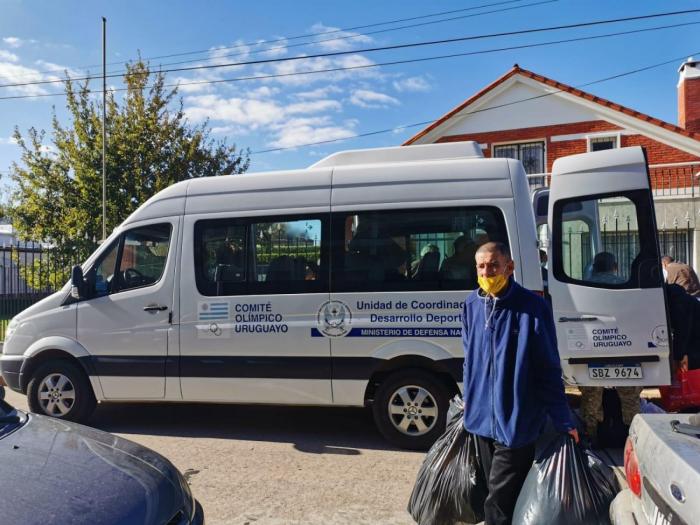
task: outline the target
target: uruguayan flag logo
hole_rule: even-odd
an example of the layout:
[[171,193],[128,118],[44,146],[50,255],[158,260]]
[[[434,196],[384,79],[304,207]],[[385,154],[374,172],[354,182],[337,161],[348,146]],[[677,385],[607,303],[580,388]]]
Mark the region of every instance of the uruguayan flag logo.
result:
[[229,319],[230,307],[228,302],[198,302],[198,319],[201,321],[210,321],[227,320]]

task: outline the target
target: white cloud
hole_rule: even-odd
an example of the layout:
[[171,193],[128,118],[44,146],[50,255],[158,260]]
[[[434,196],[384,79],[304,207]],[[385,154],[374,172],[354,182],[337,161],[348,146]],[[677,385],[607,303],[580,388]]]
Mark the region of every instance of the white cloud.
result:
[[354,121],[349,121],[342,125],[329,125],[315,126],[311,123],[291,120],[283,125],[277,132],[276,137],[270,144],[271,147],[280,148],[294,147],[306,144],[351,137],[355,135],[354,126]]
[[34,41],[27,41],[19,38],[17,37],[12,36],[8,37],[4,37],[2,40],[3,42],[12,48],[18,48],[22,46],[24,44],[28,42],[36,42]]
[[321,23],[317,23],[310,29],[314,33],[323,33],[315,37],[316,43],[323,51],[333,52],[334,51],[345,51],[359,44],[366,44],[373,41],[371,37],[358,33],[353,32],[339,31],[338,28],[326,26]]
[[268,86],[262,86],[256,89],[246,91],[246,94],[251,98],[270,98],[279,94],[281,89],[277,88],[272,88]]
[[14,137],[10,137],[6,138],[0,137],[0,145],[13,145],[17,144],[17,142]]
[[187,98],[188,105],[185,110],[189,119],[195,122],[199,122],[209,119],[217,121],[223,121],[245,126],[255,129],[261,126],[270,124],[278,120],[283,112],[282,108],[274,102],[240,98],[236,97],[230,98],[223,98],[216,95],[203,95]]
[[325,98],[332,94],[338,94],[343,92],[342,89],[334,85],[328,85],[328,86],[308,91],[296,93],[293,96],[299,99],[305,100],[314,99]]
[[385,94],[365,89],[358,89],[353,92],[350,98],[351,103],[357,106],[365,108],[381,108],[400,104],[399,100],[395,99],[395,98]]
[[10,52],[5,50],[0,49],[0,61],[18,62],[19,58],[19,57],[13,53]]
[[214,95],[202,95],[187,98],[186,113],[189,119],[195,122],[199,122],[209,119],[215,121],[228,122],[235,125],[244,126],[256,129],[262,126],[268,126],[283,121],[291,115],[310,114],[333,110],[338,110],[342,107],[338,101],[330,100],[322,100],[296,103],[283,106],[276,102],[256,99],[235,97],[227,98]]
[[263,40],[257,42],[258,48],[255,53],[267,58],[274,58],[283,56],[288,53],[287,40],[279,37],[271,38],[269,43]]
[[284,110],[286,115],[290,115],[314,113],[318,113],[330,110],[340,110],[342,107],[339,101],[333,100],[318,100],[316,101],[295,103],[285,106]]
[[422,92],[431,90],[431,84],[422,76],[413,76],[415,77],[402,78],[394,81],[393,84],[394,89],[399,92]]
[[59,74],[63,77],[66,71],[70,77],[81,77],[85,76],[84,72],[79,71],[66,66],[42,60],[36,60],[35,63],[38,66],[43,70],[48,71]]

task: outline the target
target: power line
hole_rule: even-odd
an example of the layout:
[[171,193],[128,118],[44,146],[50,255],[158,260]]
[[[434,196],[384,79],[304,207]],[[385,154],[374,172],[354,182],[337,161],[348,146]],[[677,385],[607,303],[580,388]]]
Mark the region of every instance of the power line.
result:
[[[273,47],[255,51],[248,53],[244,52],[220,55],[206,60],[245,56],[258,55],[272,51],[321,44],[327,42],[333,42],[342,40],[353,39],[383,33],[418,27],[462,19],[475,17],[490,14],[531,7],[557,2],[558,0],[543,0],[537,2],[516,6],[449,18],[435,21],[424,22],[402,26],[394,28],[385,29],[345,36],[286,45]],[[201,61],[201,58],[160,64],[158,66],[166,66],[177,65]]]
[[[169,58],[199,54],[230,49],[239,49],[244,47],[257,46],[319,36],[324,36],[361,29],[421,19],[496,6],[521,2],[525,0],[508,0],[500,2],[485,4],[473,7],[422,15],[413,17],[351,27],[311,33],[289,37],[281,37],[277,39],[243,43],[230,46],[222,46],[217,48],[169,54],[143,58],[144,62],[164,58]],[[301,44],[297,44],[287,47],[293,47],[349,38],[356,38],[364,35],[359,34],[348,37],[347,36]],[[67,66],[66,69],[83,70],[102,66],[102,63],[84,66]],[[130,64],[130,60],[110,62],[106,65]],[[56,73],[55,70],[36,71],[37,74],[45,74]],[[257,51],[255,54],[282,48],[284,46]],[[453,20],[459,17],[436,21],[434,23]],[[203,60],[207,57],[203,57],[192,61]],[[552,2],[559,0],[547,0]],[[191,61],[182,61],[186,63]]]
[[[197,70],[214,69],[225,67],[255,65],[295,61],[363,53],[420,47],[484,39],[569,29],[587,27],[639,20],[673,16],[681,14],[698,13],[700,9],[689,10],[661,13],[631,17],[595,21],[514,31],[461,37],[437,40],[368,48],[351,51],[340,51],[302,56],[277,58],[196,66],[159,70],[160,73],[180,72]],[[9,87],[17,87],[64,82],[64,80],[43,80],[23,83],[1,84],[0,88]],[[111,74],[105,77],[112,78],[120,76],[128,76],[128,71],[121,74]],[[83,77],[74,79],[73,81],[89,80],[95,77]]]
[[[268,149],[251,152],[251,155],[263,154],[319,145],[323,145],[331,143],[338,142],[371,136],[428,125],[434,123],[435,119],[426,121],[380,130],[358,134],[342,138],[332,139],[286,147]],[[577,89],[628,76],[653,69],[672,63],[676,63],[690,55],[695,55],[700,53],[700,51],[657,63],[592,81],[572,86]],[[530,101],[543,98],[565,92],[565,90],[555,90],[547,93],[475,110],[461,114],[466,116],[511,106]]]
[[[551,41],[466,52],[419,58],[392,61],[354,66],[349,66],[288,73],[283,73],[202,81],[180,82],[173,84],[164,84],[163,87],[176,87],[194,85],[203,85],[233,82],[263,80],[274,78],[288,77],[366,69],[387,66],[399,65],[445,59],[532,48],[613,37],[695,25],[700,25],[699,21],[633,30]],[[0,97],[0,100],[11,100],[29,98],[37,98],[51,96],[65,96],[65,92],[54,93],[27,95],[15,95]],[[130,88],[117,88],[108,90],[112,93],[126,91]],[[153,88],[153,84],[143,88]]]
[[[257,45],[268,44],[290,41],[324,35],[328,35],[380,26],[412,21],[422,19],[438,16],[441,16],[484,8],[521,2],[525,0],[509,0],[499,2],[480,5],[467,8],[446,11],[387,21],[336,29],[328,31],[315,32],[288,37],[282,37],[275,39],[250,42],[217,48],[218,50],[235,49]],[[144,60],[153,60],[163,58],[170,58],[189,55],[207,53],[213,50],[210,48],[201,50],[176,53],[157,56],[147,58]],[[126,64],[130,61],[110,62],[108,65]],[[90,65],[80,69],[84,69],[92,67],[97,67],[100,65]]]

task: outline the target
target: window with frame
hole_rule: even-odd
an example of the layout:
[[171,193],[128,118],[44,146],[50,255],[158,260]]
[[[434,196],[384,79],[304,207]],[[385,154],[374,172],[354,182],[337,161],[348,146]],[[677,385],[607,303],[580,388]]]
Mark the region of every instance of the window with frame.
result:
[[516,160],[520,160],[527,174],[537,174],[545,172],[545,145],[543,141],[536,141],[538,142],[521,143],[493,146],[493,158],[511,158]]
[[92,297],[100,297],[132,289],[150,286],[158,282],[161,278],[165,268],[169,251],[171,232],[172,226],[168,223],[151,225],[135,228],[124,233],[110,245],[87,273],[86,278],[92,291]]
[[604,137],[594,137],[589,139],[589,151],[593,152],[617,148],[617,136],[606,136]]
[[310,217],[280,217],[245,219],[219,219],[198,221],[195,226],[195,257],[196,281],[199,292],[207,296],[241,295],[246,294],[306,293],[327,291],[327,267],[325,251],[322,247],[322,239],[326,237],[327,217],[314,216]]
[[336,292],[380,291],[467,290],[475,288],[477,279],[474,256],[479,246],[488,241],[508,242],[504,218],[499,209],[492,207],[423,209],[337,213],[333,215],[333,265],[331,289]]
[[554,250],[556,254],[554,269],[557,280],[591,287],[619,289],[661,287],[658,247],[654,233],[653,214],[648,191],[639,190],[618,194],[607,194],[576,199],[569,199],[556,202],[554,208]]

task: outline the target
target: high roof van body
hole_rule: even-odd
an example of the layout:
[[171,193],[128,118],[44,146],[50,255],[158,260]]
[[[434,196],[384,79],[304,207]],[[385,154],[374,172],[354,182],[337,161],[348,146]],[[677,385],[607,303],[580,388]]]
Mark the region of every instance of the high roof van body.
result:
[[[565,380],[580,385],[656,385],[669,383],[669,342],[652,204],[644,152],[636,147],[575,156],[557,161],[552,176],[547,225],[538,237],[526,174],[518,160],[482,157],[478,144],[468,142],[341,152],[302,170],[193,179],[175,184],[152,197],[119,226],[60,291],[17,315],[10,325],[0,363],[3,377],[13,389],[27,393],[33,410],[68,419],[85,419],[97,401],[165,401],[357,406],[372,405],[378,428],[394,443],[408,447],[424,447],[443,431],[448,399],[460,390],[462,378],[461,309],[466,296],[477,286],[474,253],[483,242],[498,241],[507,244],[515,264],[515,280],[538,295],[544,293],[543,276],[547,276]],[[609,218],[624,215],[626,228],[613,231]],[[543,269],[538,249],[548,245],[548,266]]]

